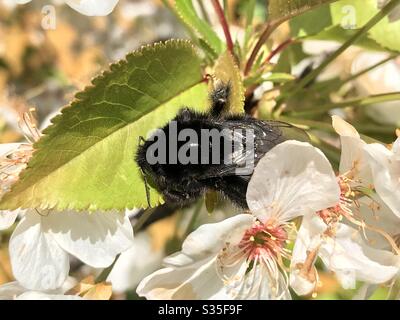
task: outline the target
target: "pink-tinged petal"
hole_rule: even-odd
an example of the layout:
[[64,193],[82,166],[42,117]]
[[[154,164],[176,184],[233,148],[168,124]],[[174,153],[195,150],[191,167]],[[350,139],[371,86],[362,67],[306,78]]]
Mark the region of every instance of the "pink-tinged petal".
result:
[[322,152],[308,143],[293,141],[287,141],[276,146],[261,159],[255,169],[247,190],[247,202],[250,209],[260,220],[265,221],[272,218],[276,219],[280,222],[285,222],[302,215],[311,214],[335,205],[339,202],[339,196],[340,192],[337,180],[330,163]]
[[29,211],[19,223],[11,237],[9,245],[10,257],[13,273],[16,279],[26,288],[32,290],[52,290],[61,287],[68,275],[69,269],[69,261],[67,253],[59,246],[49,234],[45,232],[41,222],[41,217],[34,211]]
[[124,252],[133,246],[134,240],[132,227],[130,223],[129,218],[122,213],[116,212],[104,212],[82,213],[70,211],[62,212],[50,212],[47,216],[43,218],[43,226],[47,233],[51,234],[60,247],[89,265],[96,268],[104,268],[112,264],[118,254]]
[[373,183],[376,191],[381,198],[398,217],[400,217],[400,159],[397,159],[394,153],[383,146],[384,145],[376,144],[366,145],[364,149],[369,160],[373,177]]
[[105,16],[109,14],[113,11],[119,0],[66,0],[65,2],[72,8],[82,14],[89,16]]

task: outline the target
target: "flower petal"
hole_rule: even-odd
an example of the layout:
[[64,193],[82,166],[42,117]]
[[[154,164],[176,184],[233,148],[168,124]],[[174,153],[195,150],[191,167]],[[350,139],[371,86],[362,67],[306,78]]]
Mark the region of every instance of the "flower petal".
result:
[[373,284],[379,284],[391,280],[399,271],[399,258],[390,252],[383,250],[379,250],[368,247],[364,241],[360,238],[358,230],[352,228],[343,224],[338,224],[336,238],[327,238],[325,242],[320,246],[319,254],[327,268],[335,272],[344,289],[354,288],[357,279],[358,280]]
[[19,295],[28,290],[22,286],[16,281],[4,284],[0,286],[0,300],[12,300],[16,298]]
[[11,238],[9,243],[10,257],[13,273],[16,278],[25,288],[33,290],[51,290],[60,287],[64,282],[67,277],[69,270],[69,262],[68,255],[58,245],[50,235],[45,232],[41,223],[41,218],[35,211],[28,211],[25,216],[18,225]]
[[340,135],[341,145],[341,157],[339,170],[341,174],[346,174],[352,178],[363,181],[364,185],[370,183],[371,179],[368,163],[365,158],[363,149],[366,144],[360,137],[356,129],[338,116],[332,116],[332,124],[336,132]]
[[382,199],[393,211],[400,218],[400,159],[396,159],[395,154],[380,144],[374,143],[375,144],[366,145],[364,149],[368,157],[372,172],[374,185],[377,192]]
[[14,224],[15,221],[21,211],[20,210],[16,210],[14,211],[0,211],[0,230],[4,230],[7,229]]
[[375,194],[367,197],[360,198],[358,201],[359,216],[361,216],[363,220],[368,227],[364,229],[368,243],[372,248],[390,250],[391,246],[387,238],[382,235],[384,232],[388,237],[396,238],[400,233],[400,220],[398,216],[394,214],[392,210]]
[[107,281],[112,283],[113,292],[118,293],[123,293],[129,290],[135,289],[140,281],[151,273],[160,268],[162,262],[163,250],[155,251],[152,247],[151,239],[147,232],[142,232],[135,236],[134,245],[127,251],[122,254],[113,268],[107,280]]
[[15,151],[19,149],[19,147],[23,144],[21,143],[8,143],[6,144],[0,144],[0,158],[2,158],[6,156],[10,153]]
[[261,159],[256,167],[247,189],[247,202],[250,209],[258,218],[265,222],[268,218],[276,218],[281,222],[288,221],[296,217],[307,214],[312,214],[320,210],[333,206],[339,202],[339,186],[330,163],[321,151],[307,143],[292,141],[287,141],[276,146]]
[[218,275],[216,271],[216,266],[215,264],[216,256],[187,266],[182,268],[174,268],[170,267],[159,270],[142,280],[137,289],[137,294],[151,300],[204,300],[221,299],[225,300],[229,298],[223,282]]
[[20,295],[15,299],[18,300],[85,300],[81,297],[72,295],[50,294],[47,294],[42,292],[30,291]]
[[392,150],[394,154],[396,159],[399,160],[400,160],[400,136],[399,139],[398,137],[394,143],[393,142]]
[[248,261],[244,261],[241,270],[236,271],[233,275],[232,279],[239,279],[230,284],[229,292],[232,298],[236,300],[291,300],[291,296],[284,276],[278,269],[273,275],[263,263],[255,266],[249,270],[249,265]]
[[[307,295],[313,292],[316,286],[317,279],[313,265],[318,253],[318,248],[322,241],[321,234],[326,230],[326,226],[320,218],[316,214],[311,216],[305,216],[303,219],[302,224],[297,234],[297,236],[293,250],[291,262],[290,284],[294,291],[299,295]],[[306,261],[312,265],[309,266],[305,265]],[[307,259],[312,259],[312,261],[308,261]]]
[[[210,224],[205,224],[201,226],[187,237],[182,246],[182,253],[187,256],[194,259],[201,259],[222,249],[228,241],[232,244],[239,243],[242,239],[246,230],[251,227],[254,221],[254,216],[247,214],[240,214],[222,221],[222,222]],[[175,263],[168,258],[164,261],[168,263]]]
[[332,116],[332,125],[336,132],[341,136],[351,137],[361,139],[359,134],[355,128],[347,122],[345,121],[341,118],[337,116]]
[[109,212],[79,213],[71,211],[64,212],[50,212],[47,216],[43,218],[43,225],[46,230],[64,250],[75,256],[90,266],[97,268],[104,268],[112,264],[116,256],[132,247],[133,243],[133,233],[129,218],[118,212]]
[[72,8],[82,14],[89,16],[105,16],[111,13],[117,4],[119,0],[66,0],[65,2]]

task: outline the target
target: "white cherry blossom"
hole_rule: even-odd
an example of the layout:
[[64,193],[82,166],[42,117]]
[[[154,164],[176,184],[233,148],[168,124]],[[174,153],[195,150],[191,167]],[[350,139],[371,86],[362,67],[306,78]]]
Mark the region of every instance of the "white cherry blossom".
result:
[[367,155],[370,164],[376,191],[395,214],[400,218],[400,138],[398,138],[393,145],[391,150],[380,144],[376,143],[367,145],[364,149]]
[[27,210],[13,233],[9,244],[10,256],[13,273],[17,280],[25,287],[32,290],[45,290],[56,289],[65,281],[69,271],[69,254],[73,255],[88,265],[97,268],[104,268],[110,266],[117,255],[129,249],[133,244],[133,231],[128,217],[119,212],[106,212],[80,213],[71,211],[57,212],[52,211],[42,212],[35,210]]
[[80,296],[66,294],[67,291],[72,288],[75,282],[72,278],[68,278],[59,289],[45,292],[37,291],[32,291],[25,288],[19,283],[17,281],[4,284],[0,286],[0,300],[84,300]]
[[[398,250],[393,237],[396,231],[390,229],[400,225],[400,220],[396,221],[395,216],[386,207],[377,194],[373,196],[372,176],[369,162],[364,151],[367,145],[360,137],[357,131],[350,124],[335,116],[333,120],[333,126],[340,136],[342,145],[342,152],[340,164],[340,174],[338,178],[341,189],[340,201],[335,206],[320,211],[316,214],[304,217],[294,248],[291,264],[291,285],[297,294],[304,295],[314,292],[318,283],[318,275],[314,266],[316,258],[320,257],[328,269],[334,271],[343,288],[354,288],[357,279],[372,284],[380,284],[390,280],[398,273],[400,264],[398,256],[392,253],[391,249]],[[380,218],[380,225],[373,221],[373,217]],[[381,246],[372,246],[375,237],[375,245],[379,239]],[[368,190],[368,197],[362,194]]]
[[[30,290],[52,290],[61,286],[69,274],[69,254],[73,255],[85,263],[95,268],[105,268],[112,264],[117,255],[129,249],[133,244],[133,231],[128,215],[123,212],[81,212],[67,211],[59,212],[52,210],[40,211],[36,209],[27,209],[29,210],[0,211],[0,230],[8,229],[16,221],[17,217],[21,217],[11,237],[9,244],[10,257],[13,274],[22,286]],[[20,173],[26,166],[33,152],[32,143],[40,138],[40,134],[33,122],[32,115],[27,113],[24,117],[24,131],[27,138],[27,143],[0,145],[0,197],[10,189],[11,185],[17,181]]]

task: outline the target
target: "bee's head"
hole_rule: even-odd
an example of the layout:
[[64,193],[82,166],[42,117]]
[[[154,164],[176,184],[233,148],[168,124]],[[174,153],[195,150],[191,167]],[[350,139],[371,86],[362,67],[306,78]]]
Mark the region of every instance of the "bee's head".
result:
[[161,165],[158,163],[152,163],[148,158],[148,151],[154,142],[150,140],[145,141],[143,137],[140,137],[140,140],[136,154],[135,159],[140,169],[144,179],[146,183],[148,183],[153,186],[158,188],[162,187],[164,178],[160,173],[161,169]]

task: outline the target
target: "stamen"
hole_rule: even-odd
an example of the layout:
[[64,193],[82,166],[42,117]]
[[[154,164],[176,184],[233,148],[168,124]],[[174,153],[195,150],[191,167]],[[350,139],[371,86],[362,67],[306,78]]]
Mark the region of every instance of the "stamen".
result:
[[[289,281],[286,271],[288,271],[284,264],[283,259],[290,259],[290,251],[285,247],[289,240],[288,231],[295,226],[293,223],[278,224],[274,221],[270,221],[264,224],[257,220],[251,228],[246,231],[242,239],[238,245],[232,247],[228,242],[217,258],[217,271],[220,277],[227,286],[235,286],[236,288],[229,291],[232,295],[239,296],[249,296],[254,297],[265,279],[265,277],[261,277],[260,272],[265,272],[274,293],[277,298],[282,297],[286,292],[280,293],[283,288],[281,271],[283,273],[284,283],[287,290]],[[235,276],[229,275],[229,269],[240,264],[245,264],[247,270],[239,276],[235,270]],[[242,272],[244,267],[241,267]]]
[[19,126],[27,141],[33,144],[39,140],[41,136],[41,134],[38,128],[37,127],[37,119],[35,114],[36,112],[35,108],[31,108],[28,112],[23,113],[22,117],[23,118],[19,120]]

